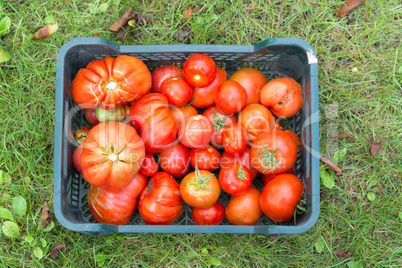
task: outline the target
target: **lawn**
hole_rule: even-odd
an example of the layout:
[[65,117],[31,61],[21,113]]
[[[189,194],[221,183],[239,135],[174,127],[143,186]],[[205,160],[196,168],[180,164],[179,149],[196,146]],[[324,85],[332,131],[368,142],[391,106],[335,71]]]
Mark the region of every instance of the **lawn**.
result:
[[[0,21],[6,16],[10,18],[10,29],[0,33],[0,51],[8,50],[11,60],[0,63],[0,226],[0,267],[216,267],[402,267],[402,114],[402,6],[399,0],[366,1],[342,19],[334,15],[344,1],[271,0],[267,1],[118,1],[97,0],[93,1],[67,0],[54,1],[26,0],[16,1],[0,0]],[[321,153],[329,158],[340,156],[335,162],[344,169],[343,175],[337,178],[326,165],[321,165],[334,179],[334,185],[321,183],[321,208],[319,220],[309,231],[298,235],[267,237],[260,235],[202,234],[112,234],[108,236],[90,236],[71,231],[62,227],[53,216],[54,225],[42,230],[40,216],[46,200],[53,215],[53,151],[55,100],[56,58],[62,45],[75,37],[103,37],[122,45],[119,37],[107,28],[131,6],[140,19],[130,31],[124,44],[207,44],[252,45],[269,38],[280,37],[295,37],[309,42],[317,52],[319,69],[320,131]],[[31,40],[36,29],[57,21],[59,29],[47,39]],[[385,143],[376,154],[369,153],[372,141]],[[53,249],[58,241],[66,246],[56,254]],[[187,21],[184,17],[184,11],[191,6],[193,13]],[[353,136],[346,139],[332,138],[340,133]],[[25,212],[23,199],[28,206]]]

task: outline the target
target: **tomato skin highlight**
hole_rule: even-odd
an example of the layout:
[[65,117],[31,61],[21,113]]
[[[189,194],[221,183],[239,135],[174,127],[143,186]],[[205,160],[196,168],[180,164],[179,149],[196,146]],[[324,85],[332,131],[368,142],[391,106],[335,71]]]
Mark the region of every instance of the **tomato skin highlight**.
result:
[[213,59],[206,55],[201,53],[195,54],[187,58],[183,66],[183,73],[184,77],[189,84],[194,87],[205,87],[211,84],[214,80],[216,76],[217,70],[216,64]]
[[243,68],[239,70],[232,74],[232,76],[228,79],[238,82],[245,90],[248,96],[246,105],[254,103],[260,104],[260,92],[263,87],[268,81],[263,73],[257,69],[253,68]]
[[209,85],[205,87],[194,87],[193,90],[193,100],[192,105],[197,108],[207,108],[213,106],[215,103],[215,93],[217,89],[223,82],[227,81],[227,74],[225,70],[220,68],[217,68],[217,73],[215,78],[213,82]]
[[260,196],[261,194],[259,190],[252,185],[247,192],[243,194],[239,195],[233,195],[225,209],[225,215],[228,221],[233,225],[255,225],[260,219],[263,213],[260,207]]
[[260,199],[260,205],[262,210],[267,217],[274,221],[279,222],[285,222],[289,220],[293,217],[295,210],[296,206],[303,194],[304,190],[304,186],[302,182],[295,175],[289,174],[281,174],[276,176],[265,185],[262,191]]
[[206,208],[199,208],[193,207],[191,211],[191,217],[195,224],[200,225],[219,225],[222,221],[223,220],[225,215],[224,210],[224,206],[218,201],[211,206]]
[[226,114],[231,114],[235,113],[239,111],[246,105],[247,101],[247,93],[244,89],[238,82],[232,80],[228,80],[223,82],[220,87],[216,90],[215,97],[215,104],[219,110]]

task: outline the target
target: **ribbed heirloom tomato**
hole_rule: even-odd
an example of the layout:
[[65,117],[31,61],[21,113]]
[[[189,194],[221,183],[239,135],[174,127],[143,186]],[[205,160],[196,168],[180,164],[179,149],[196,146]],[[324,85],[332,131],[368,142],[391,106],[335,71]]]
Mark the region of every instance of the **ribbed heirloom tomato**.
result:
[[91,108],[98,107],[111,110],[126,103],[139,99],[151,89],[151,74],[145,64],[139,59],[135,57],[126,55],[122,55],[115,58],[107,57],[102,60],[94,60],[89,63],[86,68],[80,69],[71,84],[70,92],[74,102],[84,108]]
[[81,164],[83,176],[89,183],[97,187],[102,187],[121,188],[127,186],[133,179],[139,170],[145,157],[145,147],[143,141],[137,134],[134,128],[126,124],[119,122],[111,122],[109,123],[101,123],[92,128],[89,132],[83,146],[83,150],[81,156]]

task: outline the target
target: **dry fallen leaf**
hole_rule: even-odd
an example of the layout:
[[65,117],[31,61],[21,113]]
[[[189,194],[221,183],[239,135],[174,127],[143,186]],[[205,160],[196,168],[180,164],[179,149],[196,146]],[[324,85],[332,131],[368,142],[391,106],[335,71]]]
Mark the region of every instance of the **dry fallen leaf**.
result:
[[46,228],[52,221],[52,216],[49,212],[50,209],[47,201],[45,201],[44,207],[43,207],[40,218],[41,218],[41,223],[42,229]]
[[375,155],[384,144],[384,142],[380,141],[382,142],[377,142],[373,140],[370,140],[370,153],[373,155]]
[[337,13],[337,16],[341,18],[345,16],[352,10],[361,4],[364,0],[345,0],[344,4],[341,6]]
[[58,255],[59,251],[63,248],[65,248],[65,244],[61,243],[62,242],[57,241],[55,245],[51,251],[50,250],[50,255],[53,260],[55,260]]
[[49,25],[47,25],[41,28],[36,32],[32,38],[32,39],[36,40],[39,39],[43,39],[48,37],[53,34],[58,30],[58,26],[57,21],[56,23]]
[[343,258],[349,257],[353,255],[353,252],[349,250],[347,251],[343,250],[339,250],[334,252],[338,257]]
[[191,7],[187,8],[184,12],[184,18],[185,20],[189,20],[191,18],[192,14],[192,8]]

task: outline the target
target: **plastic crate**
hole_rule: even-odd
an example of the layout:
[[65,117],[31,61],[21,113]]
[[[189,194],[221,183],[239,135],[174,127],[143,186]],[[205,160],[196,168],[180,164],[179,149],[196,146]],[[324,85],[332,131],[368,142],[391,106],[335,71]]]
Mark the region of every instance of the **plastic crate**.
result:
[[[54,212],[58,221],[68,229],[84,233],[98,235],[106,235],[113,232],[120,233],[234,233],[238,234],[253,233],[268,235],[287,235],[305,232],[315,224],[318,218],[320,206],[319,185],[319,141],[317,57],[313,48],[305,41],[293,38],[275,38],[266,40],[254,46],[224,45],[126,45],[122,46],[102,38],[76,38],[63,45],[58,54],[56,76],[56,97],[54,163]],[[71,82],[80,68],[84,68],[91,60],[124,54],[132,55],[144,61],[151,71],[160,65],[175,64],[181,66],[189,56],[196,53],[204,53],[213,58],[219,67],[224,68],[229,76],[235,71],[244,67],[253,67],[263,72],[269,80],[275,77],[290,76],[302,85],[304,103],[301,111],[290,120],[281,120],[282,125],[293,130],[299,136],[301,143],[295,168],[296,175],[301,179],[305,187],[308,213],[298,216],[295,224],[293,220],[282,224],[275,224],[264,215],[255,226],[233,226],[225,220],[219,225],[209,226],[196,226],[191,219],[191,208],[186,204],[182,216],[172,225],[148,225],[143,222],[137,211],[127,225],[116,225],[102,224],[95,222],[88,209],[86,198],[88,184],[74,169],[72,163],[72,154],[76,146],[72,138],[76,130],[88,124],[84,118],[84,112],[72,102],[69,91]],[[226,205],[230,196],[222,192],[220,201]],[[258,177],[253,184],[261,190],[263,186]]]

